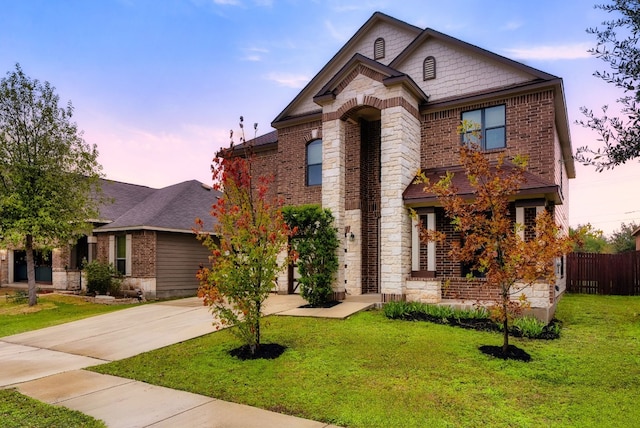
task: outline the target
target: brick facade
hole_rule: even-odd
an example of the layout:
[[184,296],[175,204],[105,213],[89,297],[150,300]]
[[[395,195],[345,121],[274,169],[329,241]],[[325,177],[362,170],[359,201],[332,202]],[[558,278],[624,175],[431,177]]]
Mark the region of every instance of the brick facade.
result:
[[496,158],[498,154],[503,153],[509,158],[519,154],[527,156],[529,161],[527,171],[533,173],[550,182],[555,182],[556,170],[555,131],[554,93],[549,89],[540,92],[485,102],[472,104],[425,114],[422,119],[421,154],[421,168],[446,167],[459,164],[456,148],[461,144],[461,138],[457,131],[461,118],[462,112],[502,104],[506,105],[506,148],[486,153],[489,157]]
[[[336,276],[335,291],[353,294],[379,292],[385,300],[405,299],[438,302],[444,299],[495,299],[495,290],[486,290],[481,281],[465,281],[462,266],[449,257],[450,242],[460,239],[442,209],[430,203],[416,202],[416,207],[428,207],[430,225],[446,233],[446,242],[429,246],[417,242],[402,194],[419,169],[454,167],[459,164],[458,151],[462,140],[457,130],[463,112],[504,104],[506,147],[486,152],[487,157],[525,155],[528,159],[527,172],[539,177],[541,182],[559,185],[558,200],[544,200],[549,194],[530,196],[535,200],[509,207],[512,220],[521,219],[525,226],[524,239],[533,239],[534,222],[540,200],[552,210],[559,224],[567,227],[568,180],[573,173],[572,159],[565,159],[571,152],[561,81],[555,77],[491,54],[428,29],[421,33],[390,18],[375,14],[371,19],[277,118],[274,126],[278,129],[277,150],[265,152],[260,162],[265,172],[277,170],[276,187],[285,204],[319,203],[332,210],[341,244],[338,254],[340,268]],[[322,138],[322,186],[306,186],[306,144],[314,138]],[[537,285],[530,298],[548,307],[556,295],[553,287]],[[427,55],[436,59],[436,79],[422,79],[422,63]],[[379,62],[371,61],[374,40],[383,37],[388,50]],[[412,277],[412,269],[418,269],[422,277]]]

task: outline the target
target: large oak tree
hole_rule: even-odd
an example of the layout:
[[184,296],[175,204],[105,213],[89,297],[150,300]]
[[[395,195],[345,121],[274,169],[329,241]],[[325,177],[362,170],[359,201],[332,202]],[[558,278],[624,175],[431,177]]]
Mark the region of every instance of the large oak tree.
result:
[[41,82],[25,75],[18,63],[15,69],[0,80],[0,239],[3,244],[26,249],[26,257],[30,307],[37,303],[34,258],[34,248],[52,248],[68,242],[89,228],[86,220],[97,217],[97,200],[92,197],[92,191],[97,188],[101,168],[97,161],[98,152],[95,145],[87,145],[72,118],[73,108],[70,102],[64,107],[60,106],[59,97],[49,82]]

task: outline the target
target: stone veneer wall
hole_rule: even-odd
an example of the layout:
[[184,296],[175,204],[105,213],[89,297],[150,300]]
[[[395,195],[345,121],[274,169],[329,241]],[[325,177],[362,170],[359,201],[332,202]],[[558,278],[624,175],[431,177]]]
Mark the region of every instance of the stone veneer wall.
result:
[[322,149],[323,153],[322,176],[322,206],[331,210],[334,216],[340,244],[338,251],[338,268],[334,291],[340,293],[345,291],[345,269],[340,268],[345,265],[345,250],[346,240],[344,236],[345,216],[345,176],[344,172],[345,164],[345,141],[346,135],[345,122],[338,119],[323,122],[323,142]]
[[[407,275],[411,270],[411,219],[404,204],[402,195],[407,186],[412,182],[419,167],[420,151],[420,122],[410,106],[402,105],[382,109],[381,154],[381,229],[380,233],[381,247],[381,294],[403,294]],[[401,88],[396,88],[400,99],[412,100],[412,97]]]

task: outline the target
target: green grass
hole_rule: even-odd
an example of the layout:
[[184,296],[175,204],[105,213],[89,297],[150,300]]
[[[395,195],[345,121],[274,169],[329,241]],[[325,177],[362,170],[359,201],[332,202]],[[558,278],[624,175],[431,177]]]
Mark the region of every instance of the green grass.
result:
[[0,390],[0,426],[4,427],[37,428],[63,428],[80,427],[87,428],[96,427],[96,428],[107,427],[104,423],[82,413],[64,408],[50,405],[43,403],[25,396],[12,389]]
[[227,352],[241,344],[228,331],[222,331],[125,360],[95,367],[95,371],[116,375],[335,424],[356,427],[452,427],[456,426],[535,427],[541,426],[570,427],[635,426],[640,417],[637,399],[640,394],[640,298],[569,295],[562,300],[556,316],[564,322],[561,339],[552,341],[510,339],[513,343],[529,352],[534,360],[528,363],[493,359],[478,351],[479,345],[501,345],[501,333],[479,332],[422,322],[387,320],[381,311],[364,312],[343,321],[311,318],[268,317],[263,343],[278,343],[289,347],[277,360],[238,361]]
[[27,303],[18,303],[8,302],[4,295],[7,291],[0,289],[0,337],[38,329],[64,323],[129,307],[134,305],[105,305],[86,302],[79,297],[54,294],[44,294],[39,296],[37,305],[29,307]]

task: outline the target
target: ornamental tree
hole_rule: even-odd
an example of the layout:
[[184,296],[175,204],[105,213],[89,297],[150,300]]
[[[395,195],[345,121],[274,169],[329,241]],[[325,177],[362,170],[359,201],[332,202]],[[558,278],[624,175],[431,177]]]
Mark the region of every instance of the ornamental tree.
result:
[[[535,224],[535,238],[528,241],[522,239],[519,232],[525,229],[523,224],[513,224],[509,212],[509,204],[523,182],[526,160],[517,156],[508,163],[503,155],[499,156],[497,162],[493,163],[476,147],[462,146],[460,150],[460,162],[473,190],[473,199],[464,199],[458,195],[458,190],[452,183],[453,174],[449,172],[436,183],[431,183],[423,176],[417,180],[425,183],[425,192],[436,194],[447,215],[462,239],[449,242],[450,250],[448,255],[458,262],[468,264],[472,270],[484,276],[485,286],[499,291],[499,296],[491,309],[491,317],[503,326],[503,337],[502,354],[508,356],[509,344],[509,323],[528,306],[522,289],[539,281],[555,284],[555,259],[571,251],[572,243],[568,237],[562,236],[551,215],[546,210],[537,216]],[[422,228],[421,241],[445,241],[443,232],[432,231]],[[520,293],[520,299],[511,298]]]
[[213,205],[211,211],[216,220],[213,233],[202,230],[203,221],[198,220],[198,236],[211,251],[211,266],[201,268],[197,274],[200,281],[198,295],[219,319],[223,326],[237,326],[232,331],[249,349],[252,356],[260,349],[261,337],[261,322],[263,303],[274,288],[277,276],[286,264],[279,263],[278,257],[287,247],[289,229],[283,218],[280,201],[270,196],[269,188],[274,178],[256,175],[251,142],[244,141],[243,120],[241,116],[240,125],[242,134],[240,146],[234,147],[232,130],[230,147],[219,151],[213,160],[212,169],[214,188],[224,193]]
[[101,168],[97,161],[98,152],[95,145],[86,144],[75,123],[71,121],[73,110],[71,103],[64,107],[59,106],[59,97],[50,83],[28,78],[18,64],[15,69],[0,80],[0,242],[26,250],[29,305],[34,306],[37,301],[35,277],[34,248],[52,248],[65,243],[92,228],[86,221],[97,216],[98,199],[90,197],[97,189]]
[[290,241],[291,249],[295,252],[300,279],[301,296],[313,306],[318,306],[328,303],[332,295],[332,283],[338,268],[337,250],[339,245],[336,229],[333,224],[334,218],[329,209],[324,209],[317,205],[291,206],[283,208],[285,219],[291,230],[297,231],[291,237]]

